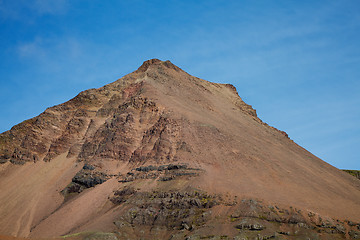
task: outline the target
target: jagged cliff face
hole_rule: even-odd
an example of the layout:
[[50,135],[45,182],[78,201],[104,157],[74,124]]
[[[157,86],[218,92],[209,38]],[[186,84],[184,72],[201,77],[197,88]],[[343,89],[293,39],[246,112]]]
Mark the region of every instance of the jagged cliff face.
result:
[[[243,102],[232,85],[211,83],[190,75],[168,61],[154,59],[145,62],[138,70],[102,88],[87,90],[65,103],[49,108],[38,116],[15,126],[10,131],[0,134],[0,189],[0,216],[0,234],[20,236],[49,237],[91,230],[122,231],[125,235],[115,237],[142,237],[136,234],[137,227],[148,229],[143,233],[155,238],[175,235],[181,238],[198,230],[201,236],[201,227],[207,226],[216,229],[222,224],[227,224],[231,236],[248,231],[251,237],[254,232],[269,229],[273,232],[283,232],[270,222],[276,222],[290,228],[289,236],[297,231],[306,236],[319,232],[340,238],[356,234],[356,222],[351,226],[345,220],[360,221],[360,185],[358,180],[325,163],[291,141],[286,133],[269,126],[261,121],[252,107]],[[242,198],[259,200],[262,204],[251,202],[257,213],[252,215],[247,212],[231,217],[231,212],[242,210],[240,202]],[[264,210],[263,205],[272,203],[281,206],[274,210]],[[257,223],[249,223],[248,217],[257,218],[261,227],[254,227]],[[306,224],[296,231],[288,224]],[[214,222],[214,211],[222,217],[220,222]],[[281,211],[289,212],[283,219]],[[271,214],[268,220],[260,217]],[[296,215],[298,220],[288,220]],[[343,220],[341,224],[333,219]],[[325,215],[329,223],[323,221]],[[285,239],[289,235],[281,234]],[[326,231],[333,228],[333,233]]]

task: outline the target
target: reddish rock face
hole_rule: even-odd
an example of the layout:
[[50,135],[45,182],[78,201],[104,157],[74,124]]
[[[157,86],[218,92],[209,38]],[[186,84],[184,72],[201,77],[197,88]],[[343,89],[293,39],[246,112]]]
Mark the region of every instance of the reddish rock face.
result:
[[[238,232],[249,232],[249,236],[253,236],[255,230],[274,237],[274,231],[286,238],[300,231],[306,237],[316,232],[341,238],[350,233],[355,236],[360,218],[360,184],[357,179],[325,163],[290,140],[286,133],[269,126],[258,118],[255,110],[240,99],[234,85],[213,83],[191,76],[170,62],[153,59],[145,62],[139,69],[104,87],[84,91],[68,102],[49,108],[38,116],[17,125],[0,135],[0,230],[0,234],[28,237],[52,237],[72,233],[95,230],[111,232],[124,228],[128,235],[134,238],[142,238],[133,232],[144,227],[153,238],[202,234],[202,226],[212,226],[215,235],[220,233],[220,225],[225,224],[229,230],[227,235],[235,237]],[[262,204],[248,205],[248,199],[258,199]],[[280,205],[272,210],[266,206]],[[345,220],[351,220],[352,225],[347,224]],[[329,228],[325,219],[329,219]]]
[[[98,89],[92,89],[82,92],[71,100],[63,104],[49,108],[39,116],[14,126],[11,130],[1,134],[0,157],[4,163],[8,160],[15,164],[23,164],[27,162],[35,162],[39,160],[49,161],[60,154],[68,152],[68,157],[76,156],[79,161],[103,158],[122,161],[145,161],[149,159],[158,161],[171,160],[175,156],[176,148],[176,141],[180,141],[179,134],[179,119],[174,119],[168,111],[162,106],[160,110],[156,103],[145,91],[155,87],[149,85],[149,76],[166,87],[166,82],[173,81],[171,84],[187,84],[186,89],[193,85],[204,91],[211,92],[203,85],[205,81],[188,75],[169,61],[163,62],[157,59],[152,59],[147,61],[136,71],[113,83]],[[233,94],[232,103],[233,107],[249,115],[262,124],[261,120],[257,118],[256,111],[250,106],[243,102],[237,94],[235,87],[229,84],[224,85],[211,83],[211,88],[229,88]],[[181,85],[177,90],[171,86],[169,90],[181,93]],[[202,103],[210,105],[203,100],[197,100],[194,104]],[[184,83],[180,81],[185,77]]]

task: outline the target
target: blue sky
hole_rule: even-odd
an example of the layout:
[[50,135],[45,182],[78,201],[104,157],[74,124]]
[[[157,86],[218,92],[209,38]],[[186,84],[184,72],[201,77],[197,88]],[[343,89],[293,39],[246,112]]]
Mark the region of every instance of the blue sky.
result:
[[38,115],[48,107],[67,101],[82,90],[99,87],[111,82],[136,69],[147,59],[156,58],[171,61],[191,74],[209,81],[234,84],[241,97],[256,109],[260,118],[269,124],[287,132],[294,141],[322,159],[339,168],[360,170],[360,1],[280,1],[229,0],[225,1],[155,0],[90,1],[74,0],[0,0],[0,132],[6,131],[19,122]]

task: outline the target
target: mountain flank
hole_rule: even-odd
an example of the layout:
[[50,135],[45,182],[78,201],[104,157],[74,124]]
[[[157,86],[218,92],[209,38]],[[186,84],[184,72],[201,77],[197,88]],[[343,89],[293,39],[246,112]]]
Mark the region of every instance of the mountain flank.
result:
[[72,239],[307,239],[360,239],[360,182],[352,176],[324,162],[292,141],[287,134],[268,125],[258,118],[255,110],[240,98],[234,86],[209,82],[190,75],[169,61],[152,59],[145,62],[135,71],[101,88],[85,90],[67,102],[47,109],[40,115],[19,124],[0,135],[0,234],[17,237],[44,238],[62,237]]

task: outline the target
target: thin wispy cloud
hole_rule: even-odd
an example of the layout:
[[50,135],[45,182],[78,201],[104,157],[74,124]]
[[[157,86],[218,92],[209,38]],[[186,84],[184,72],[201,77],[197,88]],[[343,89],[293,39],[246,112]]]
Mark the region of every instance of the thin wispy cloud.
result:
[[55,14],[53,15],[59,14],[63,14],[67,11],[69,3],[68,0],[56,0],[52,1],[46,0],[35,0],[35,1],[31,8],[38,12],[40,14]]
[[30,58],[34,59],[44,58],[47,56],[47,52],[43,45],[43,41],[41,38],[37,38],[31,42],[22,43],[17,46],[17,51],[20,58]]
[[69,1],[67,0],[52,0],[54,1],[46,0],[0,0],[0,19],[5,20],[14,20],[18,21],[27,22],[33,24],[36,18],[46,15],[59,15],[64,14],[68,11]]
[[58,60],[66,58],[70,61],[81,57],[83,53],[83,48],[80,40],[73,38],[50,38],[36,37],[33,41],[27,42],[19,43],[17,47],[17,52],[19,57],[23,59],[25,58],[49,63]]

